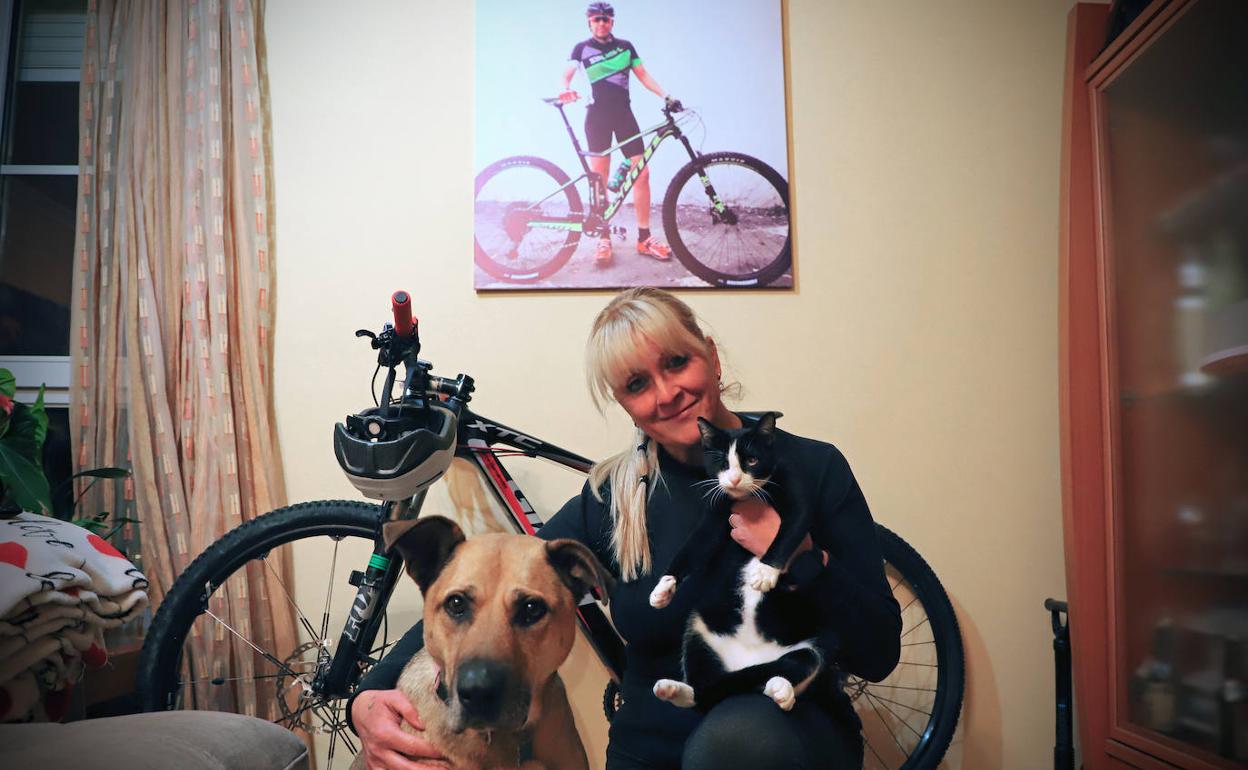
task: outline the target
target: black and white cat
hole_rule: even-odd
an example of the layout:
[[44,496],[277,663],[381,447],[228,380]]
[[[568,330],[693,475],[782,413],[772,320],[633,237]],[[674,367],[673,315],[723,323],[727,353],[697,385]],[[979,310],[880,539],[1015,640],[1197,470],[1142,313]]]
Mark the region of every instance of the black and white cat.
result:
[[[784,568],[809,532],[812,522],[809,501],[800,499],[777,461],[775,449],[775,423],[779,413],[767,412],[753,425],[725,431],[699,418],[706,469],[717,485],[701,520],[650,595],[650,604],[659,609],[669,604],[681,581],[696,570],[706,570],[705,589],[688,622],[682,646],[683,681],[660,679],[654,685],[655,696],[681,707],[696,707],[703,712],[730,695],[762,691],[786,711],[792,708],[797,696],[823,671],[824,655],[816,641],[816,609],[804,591],[774,590]],[[760,560],[731,540],[728,520],[733,502],[765,493],[782,520],[776,538]]]

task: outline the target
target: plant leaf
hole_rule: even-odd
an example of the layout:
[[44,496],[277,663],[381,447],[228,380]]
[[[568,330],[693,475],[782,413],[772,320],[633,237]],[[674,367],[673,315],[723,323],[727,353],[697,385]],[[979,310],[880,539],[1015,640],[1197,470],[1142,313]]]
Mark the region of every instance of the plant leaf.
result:
[[0,476],[14,501],[25,510],[50,515],[51,505],[48,483],[41,469],[24,456],[7,441],[0,439]]
[[6,396],[11,398],[15,396],[16,392],[16,380],[11,371],[6,368],[0,368],[0,395]]
[[47,434],[49,420],[45,406],[44,399],[46,384],[41,384],[38,394],[34,403],[30,408],[31,415],[35,420],[35,453],[32,460],[42,468],[42,453]]
[[116,467],[98,467],[100,468],[89,469],[78,472],[70,476],[70,480],[82,477],[90,477],[110,479],[116,479],[128,477],[132,472],[128,469]]
[[[103,478],[125,478],[131,474],[129,468],[116,468],[107,465],[103,468],[88,468],[78,472],[56,485],[56,489],[52,489],[52,495],[55,495],[73,483],[75,478],[93,477],[98,479]],[[87,484],[87,489],[91,488],[91,484]],[[86,488],[81,492],[86,494]]]
[[35,404],[31,405],[15,403],[11,417],[10,428],[1,440],[18,450],[26,458],[37,466],[42,468],[42,449],[47,431],[48,418],[42,402],[42,388]]

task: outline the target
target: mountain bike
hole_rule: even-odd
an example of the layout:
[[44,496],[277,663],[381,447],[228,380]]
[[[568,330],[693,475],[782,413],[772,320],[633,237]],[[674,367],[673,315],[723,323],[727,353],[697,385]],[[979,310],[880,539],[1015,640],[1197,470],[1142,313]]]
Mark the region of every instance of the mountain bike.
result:
[[[385,548],[380,529],[387,521],[419,516],[428,488],[411,498],[374,504],[349,501],[308,502],[276,510],[244,523],[204,550],[176,580],[156,612],[140,657],[136,686],[144,711],[205,708],[225,702],[234,683],[246,679],[267,694],[266,717],[293,730],[328,735],[330,767],[338,747],[355,754],[359,745],[346,723],[345,705],[363,673],[380,659],[388,647],[387,605],[404,568],[399,557]],[[868,768],[934,769],[948,747],[959,717],[964,685],[962,644],[955,613],[936,575],[914,549],[882,525],[876,527],[888,581],[902,611],[901,661],[889,677],[878,683],[843,674],[841,679],[863,722]],[[431,363],[418,358],[419,340],[409,315],[400,310],[379,334],[361,330],[378,352],[378,369],[388,369],[377,405],[346,420],[404,425],[433,410],[454,412],[454,456],[468,462],[482,477],[514,531],[534,535],[544,522],[499,458],[517,456],[545,459],[580,473],[589,472],[591,460],[479,414],[468,407],[476,386],[472,377],[462,373],[452,379],[433,375]],[[322,554],[330,554],[313,602],[297,602],[295,588],[281,581],[283,597],[270,596],[271,601],[290,603],[304,633],[290,648],[276,649],[231,615],[231,609],[265,573],[278,574],[277,548],[322,540]],[[624,644],[598,603],[587,597],[577,607],[582,631],[613,680],[604,698],[608,718],[614,712],[625,659]],[[339,552],[352,543],[362,545],[359,568],[339,570]],[[213,654],[196,656],[185,644],[191,638],[219,640]],[[347,594],[354,588],[354,599],[347,608],[333,602],[334,589]],[[399,363],[405,366],[400,397],[391,399]],[[395,305],[407,303],[406,293],[398,292]],[[308,597],[307,585],[301,585],[297,596]]]
[[[713,286],[734,287],[766,286],[790,270],[791,248],[788,183],[776,170],[760,160],[740,152],[696,152],[675,116],[685,110],[679,102],[671,102],[662,109],[665,120],[600,152],[584,152],[558,97],[542,99],[558,109],[583,171],[574,180],[553,162],[534,156],[512,156],[492,163],[476,176],[474,204],[474,243],[476,264],[487,273],[505,282],[530,283],[547,278],[568,263],[583,235],[593,238],[609,237],[615,229],[608,224],[621,209],[637,179],[665,139],[676,138],[691,158],[672,178],[662,202],[663,230],[676,257],[690,272]],[[611,199],[603,177],[591,170],[586,158],[607,156],[632,140],[650,135],[639,161],[630,168],[615,198]],[[578,185],[585,180],[590,204],[584,207]]]

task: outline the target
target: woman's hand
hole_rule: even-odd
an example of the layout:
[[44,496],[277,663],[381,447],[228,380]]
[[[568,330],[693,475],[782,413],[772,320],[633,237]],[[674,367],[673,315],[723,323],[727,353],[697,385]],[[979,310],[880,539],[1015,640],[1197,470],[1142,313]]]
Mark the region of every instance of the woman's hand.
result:
[[[780,518],[778,512],[768,503],[758,497],[750,497],[734,503],[728,521],[732,529],[730,533],[732,539],[756,557],[761,558],[774,541],[780,527]],[[793,557],[813,547],[813,541],[808,533],[794,553]]]
[[446,768],[445,762],[426,763],[418,760],[444,760],[443,755],[421,736],[403,731],[399,726],[405,721],[418,731],[424,728],[415,708],[407,697],[398,689],[365,691],[353,700],[351,713],[352,721],[361,740],[361,751],[367,770],[429,770]]

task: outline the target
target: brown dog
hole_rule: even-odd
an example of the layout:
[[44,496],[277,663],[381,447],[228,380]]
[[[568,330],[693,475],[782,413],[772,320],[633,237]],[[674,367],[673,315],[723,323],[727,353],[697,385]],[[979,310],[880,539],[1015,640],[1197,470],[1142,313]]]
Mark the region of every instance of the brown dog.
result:
[[[400,553],[424,597],[424,649],[403,669],[398,686],[412,701],[426,729],[423,736],[439,749],[456,770],[489,770],[520,767],[524,770],[584,770],[589,766],[557,668],[571,651],[576,631],[576,603],[592,587],[605,597],[613,580],[588,548],[573,540],[546,541],[523,535],[485,534],[467,540],[457,524],[440,516],[386,524],[384,533],[387,545]],[[352,768],[364,768],[361,755]]]

